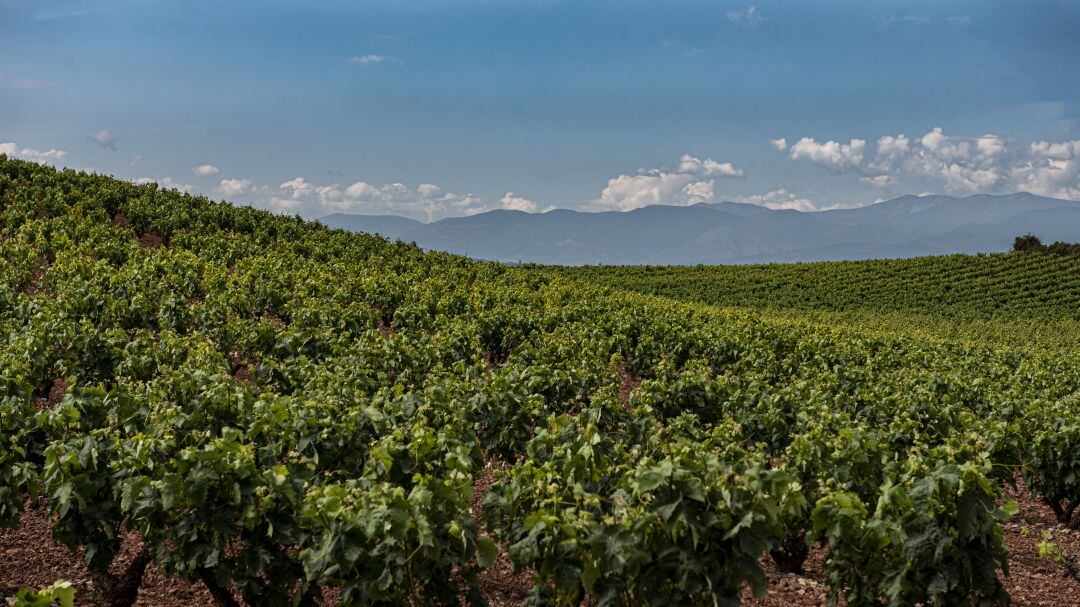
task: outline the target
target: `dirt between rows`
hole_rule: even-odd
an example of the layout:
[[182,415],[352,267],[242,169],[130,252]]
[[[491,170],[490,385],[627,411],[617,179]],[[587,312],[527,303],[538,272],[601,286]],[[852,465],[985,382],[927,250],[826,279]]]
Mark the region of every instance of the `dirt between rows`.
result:
[[[1038,545],[1044,531],[1051,533],[1053,541],[1080,562],[1080,531],[1066,529],[1058,524],[1048,507],[1020,492],[1008,490],[1009,498],[1018,501],[1020,513],[1005,526],[1005,541],[1011,552],[1008,576],[1005,581],[1015,605],[1023,607],[1080,607],[1080,581],[1071,575],[1066,567],[1039,555]],[[76,605],[91,605],[91,583],[80,552],[73,552],[51,540],[49,519],[44,501],[30,503],[17,529],[0,530],[0,605],[20,587],[45,587],[57,580],[69,580],[77,589]],[[742,603],[755,607],[798,607],[827,605],[827,594],[822,567],[823,551],[818,549],[811,553],[804,576],[777,572],[768,558],[763,559],[769,582],[767,595],[755,599],[747,588]],[[210,596],[201,583],[165,577],[152,563],[147,570],[136,604],[142,607],[214,606]],[[527,597],[532,583],[530,572],[514,572],[504,549],[500,548],[496,562],[479,575],[484,593],[492,607],[518,605]],[[476,487],[477,497],[472,506],[475,514],[480,515],[480,498],[495,479],[497,466],[489,465],[482,472]],[[141,542],[135,534],[125,536],[122,554],[114,565],[120,570],[137,554]]]

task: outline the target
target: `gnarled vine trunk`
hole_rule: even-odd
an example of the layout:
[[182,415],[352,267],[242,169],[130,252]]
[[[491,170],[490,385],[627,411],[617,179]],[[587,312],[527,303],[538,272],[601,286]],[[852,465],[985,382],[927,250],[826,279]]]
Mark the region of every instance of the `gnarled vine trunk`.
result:
[[128,566],[123,573],[117,575],[105,570],[93,569],[92,574],[94,589],[94,598],[97,603],[105,607],[129,607],[135,603],[146,568],[152,560],[149,550],[144,546]]

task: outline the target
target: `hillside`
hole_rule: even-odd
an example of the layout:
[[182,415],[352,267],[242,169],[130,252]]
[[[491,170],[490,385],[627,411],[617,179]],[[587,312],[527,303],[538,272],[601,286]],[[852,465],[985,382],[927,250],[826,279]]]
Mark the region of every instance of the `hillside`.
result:
[[101,605],[373,605],[519,604],[530,597],[541,604],[790,604],[796,590],[820,603],[828,593],[852,605],[895,599],[901,604],[954,605],[964,602],[1075,605],[1080,587],[1065,565],[1041,557],[1027,529],[1071,554],[1080,549],[1073,510],[1080,501],[1080,361],[827,327],[608,289],[535,269],[490,264],[143,185],[0,158],[0,330],[0,528],[0,599],[62,577],[74,582],[79,598]]
[[595,266],[563,269],[565,273],[594,283],[678,299],[724,306],[779,309],[848,311],[858,309],[878,311],[915,312],[962,318],[1009,318],[1062,317],[1080,320],[1080,255],[1030,254],[959,255],[902,259],[784,264],[679,267],[647,266]]
[[542,270],[616,289],[717,306],[751,310],[777,321],[786,320],[855,329],[881,334],[932,338],[955,342],[1060,352],[1069,355],[1080,351],[1080,255],[1036,252],[1023,254],[957,255],[908,259],[726,266],[615,266],[549,267]]
[[320,220],[331,227],[379,233],[391,238],[416,243],[425,249],[458,253],[477,259],[567,265],[606,264],[730,264],[891,258],[962,253],[1007,252],[1015,235],[1031,232],[1046,240],[1080,241],[1080,203],[1019,193],[1005,196],[979,195],[962,198],[943,196],[907,196],[858,208],[815,212],[768,209],[754,204],[720,203],[689,206],[650,206],[626,212],[586,213],[561,209],[539,214],[503,210],[421,224],[406,219],[338,214]]

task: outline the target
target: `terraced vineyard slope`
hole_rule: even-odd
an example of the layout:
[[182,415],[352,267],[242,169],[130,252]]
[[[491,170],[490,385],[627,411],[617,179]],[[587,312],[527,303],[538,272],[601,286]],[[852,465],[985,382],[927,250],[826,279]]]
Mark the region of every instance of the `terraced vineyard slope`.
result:
[[[1025,578],[1010,577],[1006,539],[1017,495],[1064,529],[1080,525],[1080,361],[766,320],[756,315],[600,288],[549,273],[483,263],[142,185],[0,158],[0,432],[0,524],[21,543],[4,545],[0,595],[11,595],[53,540],[72,549],[87,573],[74,580],[79,598],[114,607],[145,599],[150,579],[200,588],[208,603],[220,605],[451,605],[532,599],[538,605],[734,604],[775,587],[776,574],[816,568],[823,591],[849,605],[1003,604]],[[1045,582],[1034,591],[1059,601],[1067,592]]]

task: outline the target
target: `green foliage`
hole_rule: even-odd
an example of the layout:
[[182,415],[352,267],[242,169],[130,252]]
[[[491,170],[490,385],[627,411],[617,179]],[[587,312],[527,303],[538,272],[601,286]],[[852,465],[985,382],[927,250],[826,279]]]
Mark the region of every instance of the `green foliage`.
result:
[[499,537],[509,544],[510,558],[516,567],[535,567],[540,582],[534,589],[536,600],[576,605],[587,592],[602,605],[680,605],[702,601],[737,605],[742,582],[749,582],[757,594],[764,590],[765,577],[757,560],[780,536],[782,518],[799,510],[801,503],[791,493],[790,479],[780,470],[767,470],[764,461],[739,449],[737,429],[722,426],[706,433],[682,422],[666,428],[645,422],[655,432],[640,445],[631,447],[620,438],[604,433],[595,423],[583,420],[590,412],[575,417],[553,417],[528,445],[528,458],[510,470],[484,503],[493,525],[502,517],[510,517],[511,524],[500,528]]
[[974,463],[957,464],[932,457],[912,459],[898,477],[883,484],[872,513],[857,494],[841,491],[831,492],[818,501],[813,514],[814,531],[827,537],[829,552],[824,565],[831,589],[830,601],[833,605],[842,596],[848,605],[957,605],[1008,604],[1008,597],[997,575],[999,569],[1007,574],[1007,550],[1003,547],[1001,523],[1017,511],[1015,504],[997,505],[1000,493],[987,474],[990,465]]
[[1012,252],[1027,252],[1035,250],[1041,250],[1043,246],[1040,239],[1034,235],[1029,233],[1015,238],[1012,248]]
[[75,591],[71,584],[65,581],[59,581],[46,588],[38,590],[24,589],[18,590],[11,607],[51,607],[56,604],[62,607],[74,607]]
[[[764,553],[795,562],[815,541],[828,545],[830,589],[853,604],[941,605],[1004,600],[996,576],[1005,572],[998,487],[1019,466],[1031,490],[1064,511],[1080,500],[1076,455],[1080,364],[1075,356],[1027,354],[773,317],[608,290],[545,271],[488,264],[145,186],[0,158],[0,346],[0,525],[16,525],[26,500],[40,491],[48,502],[54,539],[85,552],[92,572],[107,579],[125,533],[139,533],[151,558],[165,574],[203,581],[215,596],[254,605],[310,605],[335,588],[349,605],[478,603],[477,572],[493,563],[501,542],[515,567],[535,570],[534,603],[736,604],[744,585],[762,590]],[[1033,255],[910,263],[928,277],[950,267],[975,285],[983,261],[1011,275],[1060,272],[1061,285],[1073,285],[1073,261]],[[1062,306],[1041,287],[1021,298],[1046,313]],[[473,493],[488,466],[506,470],[483,497]],[[917,310],[926,302],[894,290],[877,295]],[[949,309],[987,302],[975,287]],[[142,570],[137,568],[108,587],[131,590]],[[850,274],[861,277],[859,266],[812,266]],[[762,274],[810,271],[800,267],[748,270]],[[684,283],[709,269],[685,269],[675,278]],[[483,520],[471,507],[483,499]]]
[[1061,524],[1080,529],[1080,516],[1073,517],[1080,504],[1080,420],[1077,416],[1075,408],[1066,403],[1060,403],[1055,406],[1045,407],[1035,419],[1037,424],[1032,428],[1025,455],[1025,476],[1028,486],[1050,506]]
[[1079,317],[1076,305],[1080,298],[1080,255],[1026,255],[993,254],[987,255],[957,255],[903,259],[726,266],[589,266],[548,270],[617,288],[722,306],[740,306],[757,308],[843,311],[857,309],[927,313],[965,318],[1014,317]]
[[1035,236],[1031,234],[1015,237],[1011,252],[1018,253],[1028,253],[1034,251],[1062,255],[1074,255],[1080,252],[1080,243],[1070,243],[1057,241],[1049,245],[1045,245]]
[[718,266],[596,266],[538,269],[544,273],[579,279],[616,289],[723,307],[744,309],[773,320],[847,327],[892,336],[897,334],[1035,350],[1076,353],[1080,347],[1080,245],[1057,243],[1033,249],[1027,254],[954,255],[922,258],[781,264]]

